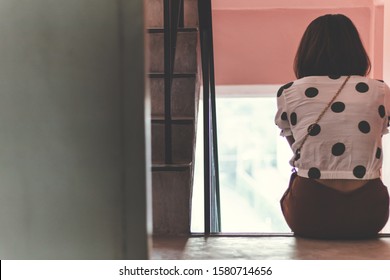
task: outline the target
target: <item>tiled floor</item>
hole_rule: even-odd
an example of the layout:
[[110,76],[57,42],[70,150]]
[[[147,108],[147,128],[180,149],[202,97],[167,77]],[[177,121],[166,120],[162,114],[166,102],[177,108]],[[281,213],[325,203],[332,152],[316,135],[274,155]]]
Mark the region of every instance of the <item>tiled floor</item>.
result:
[[316,240],[293,237],[270,237],[254,236],[248,237],[240,236],[228,237],[225,236],[221,237],[155,237],[153,240],[153,247],[151,257],[153,259],[238,259],[250,260],[252,259],[271,260],[287,260],[291,259],[316,260],[332,260],[347,259],[354,260],[358,259],[369,260],[390,260],[390,237],[384,237],[376,239],[366,240],[353,240],[347,241],[343,240],[335,241]]

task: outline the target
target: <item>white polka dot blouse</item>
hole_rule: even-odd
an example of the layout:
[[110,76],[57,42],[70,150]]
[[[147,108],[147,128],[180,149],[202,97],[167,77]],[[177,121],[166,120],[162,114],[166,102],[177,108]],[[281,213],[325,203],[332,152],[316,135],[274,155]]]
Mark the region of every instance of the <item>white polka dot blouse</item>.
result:
[[[382,81],[376,80],[361,76],[351,76],[341,93],[334,101],[318,123],[312,129],[302,149],[300,158],[295,162],[299,176],[318,179],[370,179],[379,178],[382,165],[382,136],[388,132],[390,109],[390,88]],[[281,136],[293,136],[296,142],[292,145],[293,153],[300,146],[309,128],[315,121],[334,96],[346,77],[308,76],[284,85],[277,92],[277,112],[275,118],[275,122],[281,130]],[[290,164],[294,163],[292,157]]]

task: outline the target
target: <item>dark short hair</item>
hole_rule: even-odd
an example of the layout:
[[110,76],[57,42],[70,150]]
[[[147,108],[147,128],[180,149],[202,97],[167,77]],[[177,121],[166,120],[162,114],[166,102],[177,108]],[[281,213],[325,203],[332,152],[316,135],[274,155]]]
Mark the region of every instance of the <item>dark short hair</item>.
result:
[[294,66],[294,71],[297,78],[309,76],[332,76],[355,75],[365,76],[370,72],[371,66],[370,60],[365,50],[356,27],[350,19],[344,15],[340,14],[329,14],[319,17],[312,21],[307,28],[302,38],[295,57]]

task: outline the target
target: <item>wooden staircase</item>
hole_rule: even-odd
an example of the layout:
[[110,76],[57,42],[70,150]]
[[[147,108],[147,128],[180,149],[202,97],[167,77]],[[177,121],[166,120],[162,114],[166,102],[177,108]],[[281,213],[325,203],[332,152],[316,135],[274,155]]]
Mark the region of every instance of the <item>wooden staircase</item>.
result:
[[[164,91],[165,82],[164,65],[164,17],[163,0],[145,0],[147,33],[146,38],[149,50],[148,61],[149,80],[151,99],[152,158],[153,235],[188,235],[190,231],[191,210],[196,128],[198,103],[199,99],[198,50],[198,25],[197,0],[184,0],[184,27],[179,28],[178,32],[170,101],[170,120],[166,120],[166,103]],[[166,136],[168,121],[170,125],[170,135]],[[170,152],[166,147],[166,141],[170,141]]]

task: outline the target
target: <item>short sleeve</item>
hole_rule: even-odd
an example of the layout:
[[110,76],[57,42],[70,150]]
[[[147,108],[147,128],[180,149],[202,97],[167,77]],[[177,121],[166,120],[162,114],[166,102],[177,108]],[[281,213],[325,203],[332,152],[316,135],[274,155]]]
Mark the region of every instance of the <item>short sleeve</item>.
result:
[[386,83],[384,89],[384,98],[385,116],[386,120],[384,124],[383,131],[382,133],[384,134],[388,134],[389,133],[390,119],[390,89],[388,85]]
[[279,127],[281,131],[280,135],[284,137],[293,135],[292,134],[290,124],[288,120],[288,116],[285,99],[283,92],[287,85],[283,85],[278,91],[277,96],[277,112],[275,116],[275,124]]

